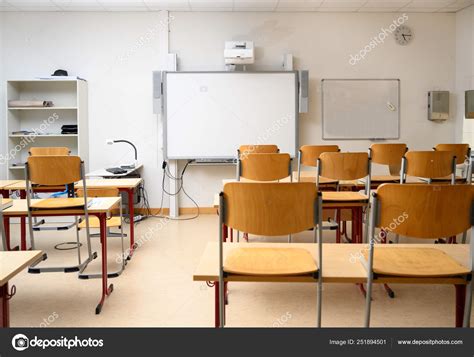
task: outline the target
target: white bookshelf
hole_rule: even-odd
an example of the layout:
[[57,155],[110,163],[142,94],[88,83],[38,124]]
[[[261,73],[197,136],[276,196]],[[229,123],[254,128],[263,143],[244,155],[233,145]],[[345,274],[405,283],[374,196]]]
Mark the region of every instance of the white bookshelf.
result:
[[[72,155],[79,155],[85,163],[88,172],[88,99],[87,84],[86,80],[66,79],[33,79],[31,80],[9,80],[6,84],[7,101],[6,106],[6,131],[7,141],[8,171],[7,175],[9,179],[24,179],[24,163],[27,159],[30,146],[36,146],[48,147],[53,146],[62,146],[70,148]],[[8,107],[8,100],[45,100],[54,102],[52,107]],[[72,124],[78,124],[78,134],[61,134],[61,126]],[[20,133],[12,134],[19,131],[35,131],[39,134]]]

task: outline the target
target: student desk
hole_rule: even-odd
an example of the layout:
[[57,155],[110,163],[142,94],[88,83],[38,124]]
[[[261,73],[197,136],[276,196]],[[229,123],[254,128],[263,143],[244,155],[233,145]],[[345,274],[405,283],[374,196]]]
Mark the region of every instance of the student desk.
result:
[[[107,260],[107,217],[111,211],[120,203],[120,197],[103,197],[101,198],[91,198],[88,210],[89,215],[96,216],[100,223],[101,262],[102,295],[99,303],[96,308],[96,314],[99,314],[105,301],[105,298],[111,294],[113,290],[113,284],[108,285]],[[10,231],[9,222],[10,218],[24,218],[28,217],[27,201],[22,199],[13,200],[13,205],[3,211],[5,229],[5,233],[8,249],[10,246]],[[33,212],[33,216],[40,216],[44,217],[51,216],[84,216],[84,209],[73,209],[43,210],[37,210]],[[43,201],[40,199],[32,199],[32,203]],[[22,241],[21,246],[26,248],[26,241]],[[26,239],[26,236],[21,239]]]
[[[136,248],[134,237],[134,226],[133,222],[134,212],[134,205],[133,203],[134,193],[137,187],[143,182],[143,178],[131,178],[127,179],[86,179],[86,185],[88,189],[93,189],[116,188],[121,192],[126,192],[128,199],[128,207],[130,218],[129,232],[130,238],[130,248],[129,257],[131,257],[135,248]],[[4,190],[13,191],[20,191],[20,198],[26,198],[26,182],[24,181],[15,181],[9,185],[5,186]],[[59,187],[49,187],[46,189],[37,189],[37,192],[55,192],[64,190],[63,186]],[[21,218],[21,228],[22,242],[26,236],[25,219]],[[75,184],[75,189],[80,189],[84,187],[81,181]],[[26,246],[21,248],[22,250],[26,250]]]
[[7,189],[8,186],[13,185],[22,181],[18,180],[0,180],[0,194],[4,197],[6,198],[9,197],[9,189]]
[[0,327],[5,328],[10,326],[9,319],[9,300],[15,295],[16,289],[14,285],[12,287],[9,291],[9,281],[31,264],[42,258],[42,251],[35,251],[7,252],[0,251],[0,323]]
[[[322,273],[324,283],[338,283],[363,284],[367,282],[367,273],[361,262],[357,258],[369,247],[365,244],[349,244],[323,243],[323,269]],[[219,320],[219,311],[218,307],[219,299],[218,291],[219,269],[219,247],[217,242],[208,242],[193,276],[194,281],[214,282],[215,290],[215,322],[217,328]],[[469,245],[457,244],[402,244],[392,245],[376,244],[377,249],[397,249],[397,247],[405,248],[409,247],[413,248],[426,247],[434,248],[444,251],[464,266],[469,266]],[[307,249],[317,262],[317,243],[224,243],[224,259],[230,250],[237,247],[276,247],[280,248],[295,247]],[[456,285],[456,327],[461,327],[462,323],[465,303],[466,280],[456,277],[449,277],[437,280],[441,284]],[[288,282],[308,282],[316,284],[312,276],[279,277],[259,277],[230,275],[227,281]],[[375,283],[393,284],[407,282],[404,278],[392,277],[374,280]],[[433,279],[417,278],[417,283],[424,284],[433,283]]]

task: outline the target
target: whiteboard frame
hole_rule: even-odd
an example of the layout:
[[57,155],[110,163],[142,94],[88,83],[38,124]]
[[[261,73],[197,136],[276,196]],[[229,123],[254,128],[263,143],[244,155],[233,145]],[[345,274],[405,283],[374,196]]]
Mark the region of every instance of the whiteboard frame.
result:
[[[327,141],[336,140],[369,140],[373,141],[390,140],[399,140],[401,131],[401,82],[399,78],[356,78],[352,79],[346,78],[327,78],[325,79],[321,79],[321,110],[322,130],[321,135],[323,140],[329,140]],[[376,138],[372,137],[360,138],[324,138],[324,91],[323,86],[325,81],[398,81],[398,125],[397,127],[398,131],[398,135],[393,137]]]
[[163,79],[162,83],[163,87],[162,91],[163,107],[163,155],[165,160],[207,160],[211,161],[235,159],[237,154],[237,147],[236,150],[236,155],[232,156],[199,157],[197,156],[184,157],[180,156],[168,156],[168,150],[167,146],[168,142],[167,121],[167,78],[168,74],[204,74],[208,73],[215,74],[254,74],[258,73],[267,74],[287,74],[292,73],[295,78],[295,146],[294,154],[290,153],[291,158],[296,158],[299,148],[299,91],[299,78],[298,71],[294,70],[292,71],[213,71],[163,71]]

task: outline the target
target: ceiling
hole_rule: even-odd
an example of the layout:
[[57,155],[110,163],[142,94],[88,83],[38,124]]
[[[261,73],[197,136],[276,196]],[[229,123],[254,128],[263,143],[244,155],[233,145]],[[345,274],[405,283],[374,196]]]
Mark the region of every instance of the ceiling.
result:
[[0,0],[0,11],[157,11],[161,10],[180,11],[270,11],[274,12],[297,11],[305,12],[309,11],[324,12],[455,12],[474,4],[474,0]]

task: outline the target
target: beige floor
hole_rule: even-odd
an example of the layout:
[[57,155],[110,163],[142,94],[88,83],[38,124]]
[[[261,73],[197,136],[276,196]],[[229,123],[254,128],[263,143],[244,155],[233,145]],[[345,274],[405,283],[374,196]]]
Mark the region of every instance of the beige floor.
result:
[[[100,316],[93,313],[100,297],[100,280],[79,280],[74,273],[46,273],[38,275],[22,273],[12,281],[17,286],[17,294],[11,301],[11,323],[12,327],[39,326],[60,327],[142,327],[183,326],[212,327],[214,322],[214,291],[205,284],[192,281],[192,275],[207,241],[217,241],[217,217],[213,215],[203,215],[196,220],[179,222],[150,219],[136,225],[136,239],[143,243],[121,276],[110,281],[114,283],[114,293],[108,298]],[[304,284],[235,283],[230,285],[230,304],[227,309],[227,325],[235,327],[250,326],[308,327],[315,325],[316,292],[314,287]],[[372,326],[399,327],[404,326],[415,327],[424,326],[435,327],[454,326],[454,286],[413,286],[399,285],[393,286],[397,295],[395,299],[388,298],[381,286],[375,285],[374,292]],[[355,285],[339,284],[325,284],[323,295],[323,327],[357,327],[363,325],[364,299]],[[51,264],[74,260],[74,254],[55,251],[52,246],[60,242],[74,240],[73,231],[64,233],[39,233],[37,239],[38,248],[47,251],[50,258],[43,264]],[[119,238],[109,238],[109,264],[112,269],[120,249]],[[295,241],[311,241],[311,233],[295,236]],[[97,271],[99,262],[95,261],[89,265],[88,271]],[[18,237],[18,225],[12,227],[12,237]],[[98,238],[93,238],[94,249],[99,250]],[[328,232],[324,241],[332,241],[334,237]]]

